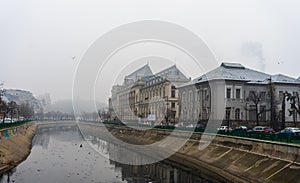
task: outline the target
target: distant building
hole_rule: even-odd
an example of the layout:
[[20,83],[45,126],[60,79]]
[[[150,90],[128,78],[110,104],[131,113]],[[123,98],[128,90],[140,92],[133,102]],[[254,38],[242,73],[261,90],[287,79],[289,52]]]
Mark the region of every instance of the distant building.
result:
[[[179,87],[181,110],[181,119],[187,122],[194,123],[205,123],[208,119],[215,120],[223,120],[224,125],[230,122],[230,125],[240,125],[245,124],[251,126],[256,126],[257,116],[260,124],[260,125],[273,126],[282,121],[281,116],[282,112],[281,107],[284,91],[295,94],[296,92],[300,93],[300,81],[294,78],[279,74],[277,75],[271,75],[250,69],[249,69],[238,63],[222,63],[219,67]],[[287,123],[291,123],[295,121],[299,121],[299,115],[289,116],[288,108],[290,103],[286,102],[285,119]],[[257,103],[257,113],[255,103],[251,100],[251,96],[258,96],[259,100]]]
[[41,103],[39,100],[35,98],[31,92],[23,90],[15,89],[7,89],[5,93],[4,92],[3,100],[7,102],[12,101],[16,102],[19,105],[23,104],[27,104],[31,107],[33,108],[35,113],[39,113],[43,112],[43,108]]
[[125,77],[123,85],[115,85],[112,89],[112,95],[109,101],[109,110],[112,118],[118,118],[124,121],[130,121],[147,120],[151,117],[154,122],[161,122],[174,123],[178,121],[179,117],[178,92],[177,87],[189,81],[191,81],[174,65],[158,73],[153,74],[148,64]]
[[43,112],[46,113],[46,112],[50,112],[52,103],[51,98],[49,93],[45,93],[47,94],[39,95],[37,98],[40,102],[43,108]]

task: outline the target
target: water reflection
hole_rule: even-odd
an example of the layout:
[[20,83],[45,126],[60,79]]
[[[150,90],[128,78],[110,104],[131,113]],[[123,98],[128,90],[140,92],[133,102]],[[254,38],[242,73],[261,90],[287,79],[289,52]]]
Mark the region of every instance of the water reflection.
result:
[[83,139],[79,130],[76,125],[51,125],[49,126],[42,126],[37,130],[37,134],[34,138],[32,152],[26,160],[14,169],[2,175],[0,182],[3,183],[14,182],[31,183],[36,182],[51,183],[60,182],[58,183],[69,182],[126,182],[121,179],[121,171],[116,171],[115,166],[110,163],[109,160],[96,153]]
[[[155,163],[147,165],[136,165],[122,164],[117,162],[111,161],[109,162],[115,166],[115,170],[120,170],[122,173],[122,179],[130,183],[158,182],[173,183],[180,183],[182,182],[197,183],[201,182],[206,183],[210,181],[204,179],[199,176],[198,172],[193,173],[193,170],[186,168],[181,167],[178,165],[173,164],[167,160]],[[123,158],[130,159],[130,161],[141,161],[140,159],[145,159],[153,158],[125,148],[123,146],[110,143],[103,140],[96,136],[88,136],[89,141],[94,148],[102,155],[107,157],[116,156],[122,156]]]
[[33,146],[31,154],[25,161],[15,168],[3,174],[0,180],[1,183],[10,183],[15,182],[30,183],[37,182],[50,183],[57,182],[61,183],[66,182],[128,182],[132,183],[147,182],[171,182],[175,183],[184,182],[208,182],[192,171],[188,169],[180,167],[166,161],[155,163],[154,164],[138,166],[134,165],[126,165],[111,161],[107,158],[119,156],[130,159],[130,161],[138,161],[142,158],[153,158],[125,148],[119,145],[109,143],[96,136],[88,136],[86,141],[84,141],[77,125],[46,125],[40,126],[33,141]]

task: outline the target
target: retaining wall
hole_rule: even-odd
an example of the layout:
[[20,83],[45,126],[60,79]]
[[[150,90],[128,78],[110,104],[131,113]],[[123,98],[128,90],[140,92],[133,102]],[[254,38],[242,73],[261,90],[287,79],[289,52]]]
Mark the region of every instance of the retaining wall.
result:
[[17,165],[25,159],[26,159],[28,155],[29,155],[31,150],[32,140],[34,136],[36,128],[36,124],[32,122],[31,122],[20,126],[6,129],[2,129],[0,132],[0,174],[1,174],[9,169],[10,169]]

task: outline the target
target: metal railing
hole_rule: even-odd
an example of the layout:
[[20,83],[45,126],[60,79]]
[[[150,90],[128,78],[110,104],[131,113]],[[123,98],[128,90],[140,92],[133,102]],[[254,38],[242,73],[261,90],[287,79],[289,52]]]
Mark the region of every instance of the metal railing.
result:
[[19,126],[32,121],[33,120],[24,120],[22,121],[18,121],[10,123],[2,123],[2,120],[0,124],[0,129],[2,129],[14,127]]
[[[193,131],[196,133],[203,133],[204,131],[210,133],[216,133],[221,135],[225,135],[238,137],[256,139],[268,141],[279,142],[287,143],[300,144],[300,135],[291,135],[277,134],[273,134],[260,132],[256,132],[236,131],[218,131],[215,129],[191,128],[185,127],[177,127],[176,126],[176,130],[189,131]],[[157,129],[166,130],[174,130],[175,128],[174,126],[154,126],[153,128]],[[126,125],[119,121],[108,121],[110,122],[105,122],[102,124],[113,125],[117,125],[124,126]],[[129,127],[132,126],[148,127],[150,126],[135,124],[130,124]]]
[[233,136],[248,138],[263,140],[269,141],[280,142],[298,144],[300,144],[300,135],[292,135],[278,134],[274,134],[259,132],[252,132],[238,131],[234,131],[228,132],[230,131],[219,131],[218,134]]

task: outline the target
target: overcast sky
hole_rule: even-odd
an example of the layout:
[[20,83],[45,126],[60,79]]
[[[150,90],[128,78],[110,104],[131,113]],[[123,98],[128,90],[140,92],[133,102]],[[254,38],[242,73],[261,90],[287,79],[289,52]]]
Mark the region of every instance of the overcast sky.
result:
[[[247,1],[239,0],[234,1],[230,0],[189,1],[163,0],[110,0],[106,1],[76,0],[0,0],[0,62],[1,66],[0,79],[4,81],[7,88],[19,88],[32,91],[36,95],[46,93],[50,93],[53,100],[71,99],[73,78],[80,59],[90,45],[105,33],[118,26],[128,23],[141,20],[159,20],[172,22],[185,27],[196,34],[206,42],[219,61],[239,62],[248,67],[274,74],[280,73],[294,77],[300,76],[300,56],[299,52],[300,44],[300,10],[300,1],[251,0]],[[100,99],[106,102],[109,92],[107,87],[101,95]]]

